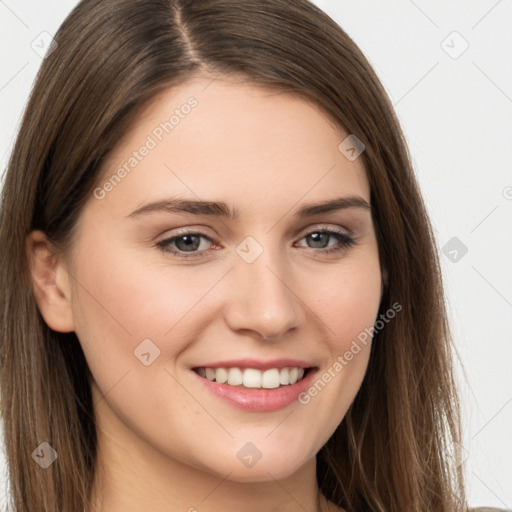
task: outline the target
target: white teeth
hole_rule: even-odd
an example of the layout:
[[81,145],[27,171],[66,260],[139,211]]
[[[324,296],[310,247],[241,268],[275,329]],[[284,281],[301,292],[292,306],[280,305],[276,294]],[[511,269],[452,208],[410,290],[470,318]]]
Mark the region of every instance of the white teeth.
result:
[[220,383],[226,383],[233,386],[243,386],[249,388],[255,388],[274,389],[282,386],[294,384],[303,378],[305,372],[305,368],[292,367],[288,367],[280,369],[275,368],[262,371],[252,368],[246,368],[242,370],[239,368],[210,368],[199,367],[196,372],[203,378]]
[[216,382],[221,383],[226,383],[228,380],[228,373],[226,369],[224,368],[217,368],[216,371],[215,378]]
[[289,380],[290,384],[293,384],[297,382],[298,376],[298,368],[291,368],[289,374]]
[[228,384],[231,385],[235,386],[240,385],[243,383],[243,378],[241,370],[238,368],[230,368],[228,371]]
[[270,369],[263,372],[261,382],[262,380],[262,387],[268,389],[273,389],[279,387],[280,383],[280,373],[278,369]]
[[251,388],[261,388],[262,375],[261,371],[256,369],[248,368],[243,371],[243,386]]

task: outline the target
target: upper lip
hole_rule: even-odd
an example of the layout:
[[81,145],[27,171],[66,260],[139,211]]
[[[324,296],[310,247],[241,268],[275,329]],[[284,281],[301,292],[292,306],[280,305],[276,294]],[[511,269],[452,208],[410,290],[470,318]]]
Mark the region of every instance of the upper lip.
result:
[[264,370],[276,368],[281,369],[286,367],[309,368],[317,366],[314,363],[302,360],[287,358],[283,358],[266,361],[248,358],[242,359],[220,361],[210,362],[194,366],[194,368],[232,368],[236,367],[241,368],[253,368],[255,369]]

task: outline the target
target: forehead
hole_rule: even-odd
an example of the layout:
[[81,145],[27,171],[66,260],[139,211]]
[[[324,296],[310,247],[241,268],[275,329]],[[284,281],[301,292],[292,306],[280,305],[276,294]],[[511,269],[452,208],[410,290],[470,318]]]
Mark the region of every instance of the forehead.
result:
[[139,114],[124,138],[109,156],[103,166],[101,186],[112,182],[102,206],[119,208],[135,206],[147,199],[158,199],[166,194],[228,201],[237,199],[237,205],[251,209],[285,202],[291,205],[304,197],[309,200],[355,194],[369,200],[369,187],[362,159],[350,161],[338,147],[348,135],[314,104],[297,95],[255,85],[240,80],[199,75],[154,97]]

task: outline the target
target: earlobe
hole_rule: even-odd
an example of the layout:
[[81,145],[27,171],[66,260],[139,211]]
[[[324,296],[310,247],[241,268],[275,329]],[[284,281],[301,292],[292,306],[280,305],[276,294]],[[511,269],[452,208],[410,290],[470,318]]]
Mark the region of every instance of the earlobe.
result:
[[65,268],[61,257],[56,251],[54,246],[42,231],[37,230],[30,233],[26,239],[26,250],[28,259],[33,290],[38,307],[45,321],[50,328],[59,332],[74,332],[74,323],[71,304],[70,278]]

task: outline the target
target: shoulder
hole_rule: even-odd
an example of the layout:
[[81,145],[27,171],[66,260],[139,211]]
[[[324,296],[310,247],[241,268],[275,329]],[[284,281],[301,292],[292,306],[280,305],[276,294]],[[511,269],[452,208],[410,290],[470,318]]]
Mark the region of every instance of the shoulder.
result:
[[478,507],[476,508],[470,508],[469,507],[468,512],[512,512],[512,510],[510,509],[495,508],[489,507]]

